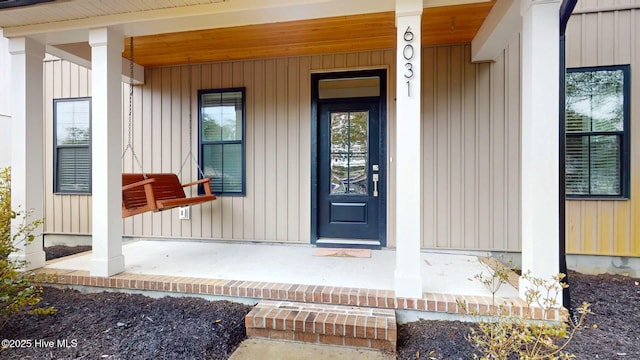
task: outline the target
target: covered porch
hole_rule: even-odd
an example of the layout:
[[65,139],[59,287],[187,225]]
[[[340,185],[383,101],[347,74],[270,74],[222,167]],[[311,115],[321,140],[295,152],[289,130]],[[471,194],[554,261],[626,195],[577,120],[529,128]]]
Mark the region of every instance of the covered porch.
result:
[[[422,46],[455,43],[471,43],[472,62],[491,62],[511,37],[522,34],[520,111],[521,132],[517,165],[520,181],[515,198],[498,200],[518,202],[519,235],[513,237],[522,251],[522,269],[544,279],[558,273],[559,208],[558,177],[558,0],[446,1],[399,0],[374,2],[362,1],[349,2],[300,0],[278,5],[256,1],[223,1],[177,9],[167,6],[142,10],[135,8],[98,8],[93,15],[48,12],[44,3],[22,18],[2,19],[12,58],[13,105],[12,156],[14,205],[34,210],[35,217],[43,217],[45,183],[43,150],[43,94],[42,58],[48,52],[91,68],[92,126],[92,183],[90,229],[94,253],[46,265],[40,237],[31,245],[23,245],[16,258],[58,274],[57,282],[74,285],[153,290],[228,296],[306,298],[314,300],[385,307],[459,313],[449,285],[472,292],[468,300],[480,310],[488,295],[466,284],[479,268],[470,267],[464,277],[454,281],[466,259],[440,271],[428,263],[438,264],[443,256],[421,252],[424,223],[424,177],[421,149],[433,145],[424,142],[423,109],[431,94],[424,88]],[[331,259],[317,260],[316,268],[309,266],[310,254],[288,254],[308,260],[295,269],[265,256],[280,245],[251,245],[256,257],[226,273],[197,273],[203,269],[218,271],[228,258],[214,258],[222,249],[176,250],[165,247],[174,243],[141,242],[123,245],[123,234],[138,227],[152,236],[158,223],[132,224],[121,220],[122,170],[132,167],[126,158],[123,165],[123,56],[129,56],[126,45],[131,36],[139,40],[132,82],[144,82],[143,68],[205,62],[315,54],[323,61],[326,53],[390,48],[392,56],[376,66],[388,72],[389,125],[388,171],[380,176],[389,178],[387,211],[390,225],[386,230],[394,249],[376,252],[366,267],[327,272]],[[282,78],[303,90],[261,93],[267,115],[253,121],[257,125],[275,119],[260,148],[273,148],[284,121],[300,121],[291,132],[297,148],[292,150],[296,164],[276,163],[277,151],[256,167],[255,178],[266,177],[271,183],[248,191],[262,207],[234,222],[233,210],[245,206],[242,197],[226,197],[219,202],[230,211],[196,218],[207,226],[216,221],[244,230],[245,222],[264,226],[264,241],[293,237],[295,241],[308,241],[311,231],[311,143],[310,96],[309,78],[312,72],[327,71],[313,62],[297,74],[272,63],[258,81],[270,84]],[[189,139],[198,137],[195,129],[182,138],[161,133],[162,145],[152,148],[146,160],[164,171],[160,154],[172,159],[166,143],[187,144],[196,152]],[[246,64],[221,71],[232,83],[245,78],[233,74],[253,73],[252,66]],[[285,109],[269,106],[288,96],[296,99],[290,120]],[[345,63],[334,62],[326,67],[333,71],[363,67],[349,64],[349,57]],[[202,242],[186,246],[216,247],[220,244]],[[47,22],[38,16],[59,15],[57,21]],[[297,207],[287,208],[289,189]],[[340,267],[363,259],[340,259]],[[287,249],[311,252],[311,245]],[[179,253],[178,261],[158,265]],[[162,224],[171,224],[171,216],[163,214]],[[504,299],[517,299],[515,288]],[[497,100],[494,104],[477,104],[489,108],[501,106]],[[266,156],[256,149],[252,154],[261,159]],[[251,228],[241,236],[258,235]],[[186,266],[200,258],[200,267]],[[278,180],[278,176],[291,178],[288,184]],[[265,32],[272,37],[267,39],[256,37]],[[447,215],[456,219],[465,216],[460,213]],[[195,107],[192,102],[178,112]],[[438,169],[446,170],[447,164],[438,164]],[[141,130],[135,136],[144,139]],[[358,295],[363,288],[366,296]]]

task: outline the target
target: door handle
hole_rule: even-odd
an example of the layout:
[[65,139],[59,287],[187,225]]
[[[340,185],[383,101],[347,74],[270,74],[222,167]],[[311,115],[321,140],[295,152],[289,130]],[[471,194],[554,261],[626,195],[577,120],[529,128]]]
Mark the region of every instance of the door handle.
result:
[[372,174],[373,179],[373,183],[374,187],[373,194],[374,197],[378,197],[378,188],[379,174]]

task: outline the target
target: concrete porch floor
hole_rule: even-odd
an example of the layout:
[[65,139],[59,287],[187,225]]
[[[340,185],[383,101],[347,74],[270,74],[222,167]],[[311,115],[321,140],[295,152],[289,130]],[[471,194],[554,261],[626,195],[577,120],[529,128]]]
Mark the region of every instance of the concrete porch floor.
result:
[[[372,258],[334,257],[313,257],[316,247],[299,245],[229,243],[196,241],[142,240],[124,243],[123,250],[125,258],[126,273],[144,275],[155,275],[282,283],[387,290],[394,290],[395,250],[372,250]],[[492,295],[476,280],[471,280],[478,272],[487,274],[492,270],[475,256],[435,253],[421,253],[421,269],[423,281],[423,292],[458,295],[487,296]],[[47,263],[46,269],[58,269],[90,271],[91,253],[84,254]],[[506,284],[496,293],[499,298],[518,298],[518,292],[513,286]]]
[[[138,240],[124,243],[123,248],[126,268],[124,272],[108,278],[89,275],[91,256],[89,252],[50,261],[39,271],[54,275],[53,283],[72,286],[142,291],[150,291],[253,300],[263,299],[312,302],[345,305],[391,308],[420,313],[409,317],[442,318],[459,318],[463,311],[457,304],[458,300],[466,301],[469,311],[486,314],[494,305],[504,304],[513,315],[525,315],[529,309],[526,303],[518,297],[518,290],[510,284],[504,284],[496,295],[496,303],[492,301],[491,293],[473,277],[479,273],[488,274],[493,270],[476,256],[427,252],[421,253],[421,270],[423,282],[423,299],[395,298],[394,289],[395,250],[373,250],[371,258],[335,257],[313,257],[316,248],[308,245],[297,245],[230,243],[208,241],[166,240]],[[562,313],[554,312],[546,318],[559,319]],[[534,313],[533,318],[541,318],[542,314]]]

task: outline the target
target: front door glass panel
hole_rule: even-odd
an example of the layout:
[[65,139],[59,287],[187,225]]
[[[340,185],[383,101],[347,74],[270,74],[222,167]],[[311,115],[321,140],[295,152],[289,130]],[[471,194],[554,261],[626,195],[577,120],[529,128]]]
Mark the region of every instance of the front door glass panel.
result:
[[330,112],[330,158],[331,170],[330,174],[331,194],[350,195],[368,195],[368,131],[369,115],[368,111],[349,111],[347,112]]

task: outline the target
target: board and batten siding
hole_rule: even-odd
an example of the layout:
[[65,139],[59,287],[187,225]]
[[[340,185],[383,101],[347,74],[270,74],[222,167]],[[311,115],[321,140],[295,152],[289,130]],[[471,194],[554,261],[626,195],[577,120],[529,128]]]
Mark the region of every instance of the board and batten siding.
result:
[[[395,156],[395,50],[378,51],[148,68],[145,73],[145,85],[134,87],[132,145],[146,172],[177,172],[184,183],[197,177],[197,169],[188,152],[198,155],[197,133],[198,123],[197,90],[246,86],[246,196],[224,196],[213,202],[191,207],[191,220],[179,220],[177,210],[141,214],[124,220],[124,236],[289,242],[306,244],[310,242],[311,93],[310,74],[314,72],[372,68],[388,68],[387,120],[389,168],[388,177],[388,247],[395,247],[394,211],[396,182],[393,160]],[[519,249],[519,40],[517,35],[493,64],[474,64],[470,63],[470,45],[427,47],[423,48],[423,226],[423,248],[507,251]],[[67,233],[86,234],[91,232],[91,196],[53,195],[52,162],[47,160],[47,233]],[[90,71],[58,60],[45,63],[46,84],[47,151],[52,152],[52,98],[90,96]],[[123,84],[123,146],[128,142],[128,85]],[[123,172],[140,172],[129,151],[123,159]]]
[[470,60],[470,45],[428,47],[423,49],[423,182],[423,248],[507,251],[520,251],[520,243],[520,55],[519,36],[515,36],[493,63],[472,64]]
[[44,213],[45,219],[44,232],[51,234],[91,234],[91,216],[92,200],[90,195],[84,195],[54,194],[53,179],[54,166],[53,161],[54,144],[53,133],[53,99],[85,97],[91,96],[91,71],[85,68],[69,62],[57,59],[53,60],[48,58],[44,63],[44,95],[45,137],[44,141],[45,151],[45,209]]
[[[149,172],[178,172],[190,148],[197,157],[197,90],[242,87],[246,88],[245,142],[246,150],[246,196],[221,196],[215,201],[191,207],[191,221],[179,220],[176,210],[159,213],[146,213],[125,220],[124,232],[133,236],[176,237],[234,240],[287,242],[308,244],[310,240],[311,197],[310,193],[311,141],[311,93],[310,74],[314,71],[355,69],[373,67],[389,67],[394,58],[392,50],[304,57],[292,57],[204,64],[146,69],[146,85],[135,98],[142,103],[137,106],[134,129],[143,129],[134,135],[134,144]],[[183,171],[183,182],[195,179],[197,170],[194,162],[189,160]],[[131,159],[125,159],[125,171],[137,171]],[[189,134],[190,110],[192,126]]]
[[566,202],[566,220],[567,252],[574,254],[607,255],[616,256],[640,256],[640,60],[640,1],[594,1],[584,0],[579,2],[568,24],[566,36],[566,62],[568,68],[595,66],[631,64],[631,93],[630,136],[631,140],[630,169],[630,200],[570,200]]
[[[145,172],[177,172],[184,183],[197,178],[197,166],[189,157],[190,149],[196,158],[198,153],[197,133],[198,125],[197,90],[246,86],[246,117],[245,135],[246,157],[246,196],[221,196],[215,201],[191,207],[191,220],[178,220],[178,209],[157,213],[147,213],[124,219],[124,236],[240,240],[309,243],[311,223],[310,169],[311,165],[311,91],[310,76],[311,72],[372,68],[393,68],[395,60],[393,50],[199,64],[168,67],[147,68],[145,72],[145,86],[134,86],[132,144]],[[64,61],[45,61],[47,145],[46,233],[89,234],[91,230],[91,197],[84,195],[53,195],[52,102],[54,98],[90,96],[90,72]],[[123,84],[123,146],[128,143],[128,85]],[[123,172],[141,172],[128,151],[123,162]],[[394,126],[393,92],[388,93],[389,128]],[[388,82],[395,81],[390,73]],[[187,159],[182,172],[181,165]]]

